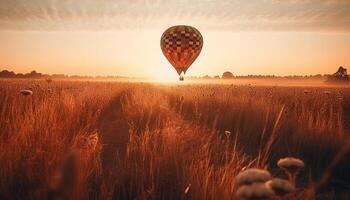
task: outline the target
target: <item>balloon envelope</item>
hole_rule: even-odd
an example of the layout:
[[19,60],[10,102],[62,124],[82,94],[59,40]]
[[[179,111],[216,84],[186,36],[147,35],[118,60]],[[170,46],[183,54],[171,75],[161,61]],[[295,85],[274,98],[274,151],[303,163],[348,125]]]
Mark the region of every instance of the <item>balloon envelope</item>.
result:
[[203,39],[201,33],[195,28],[190,26],[180,25],[178,26],[174,26],[167,29],[163,34],[161,38],[161,48],[163,53],[167,59],[172,65],[176,70],[179,75],[183,72],[186,73],[187,70],[199,55],[201,51],[203,44]]

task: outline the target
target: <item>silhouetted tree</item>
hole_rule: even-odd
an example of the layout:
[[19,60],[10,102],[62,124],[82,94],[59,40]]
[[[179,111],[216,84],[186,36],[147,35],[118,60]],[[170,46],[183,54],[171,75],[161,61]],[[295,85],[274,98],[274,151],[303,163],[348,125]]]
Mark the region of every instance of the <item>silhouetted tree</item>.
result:
[[348,82],[350,81],[349,76],[347,73],[347,69],[342,66],[340,66],[337,71],[333,75],[329,76],[328,77],[327,81],[330,82]]
[[234,76],[231,72],[227,71],[228,72],[224,72],[222,76],[223,79],[230,79],[234,78]]
[[342,66],[340,66],[337,71],[337,72],[333,74],[333,76],[338,77],[348,77],[347,73],[347,69]]
[[39,78],[43,75],[40,73],[38,73],[34,70],[32,71],[28,74],[25,75],[29,78]]
[[12,71],[4,70],[0,72],[0,77],[9,78],[15,77],[17,75]]
[[201,78],[205,79],[210,79],[212,78],[208,75],[206,75]]

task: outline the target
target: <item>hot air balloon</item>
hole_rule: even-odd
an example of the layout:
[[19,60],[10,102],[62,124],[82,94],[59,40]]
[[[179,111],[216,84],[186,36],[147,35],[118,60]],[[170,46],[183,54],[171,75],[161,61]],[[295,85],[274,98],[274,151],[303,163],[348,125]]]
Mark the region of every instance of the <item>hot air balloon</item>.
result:
[[167,59],[175,69],[180,77],[180,81],[184,81],[183,75],[200,54],[203,44],[203,39],[201,33],[195,28],[190,26],[182,25],[174,26],[167,29],[163,34],[160,42],[161,48],[163,53]]

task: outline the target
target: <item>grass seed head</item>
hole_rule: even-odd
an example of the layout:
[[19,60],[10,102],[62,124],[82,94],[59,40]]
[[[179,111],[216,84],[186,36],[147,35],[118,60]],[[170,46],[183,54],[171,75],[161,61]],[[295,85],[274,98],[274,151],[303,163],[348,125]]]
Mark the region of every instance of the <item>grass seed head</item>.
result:
[[226,137],[229,138],[231,134],[231,132],[226,130],[225,133]]
[[47,83],[51,83],[52,81],[52,79],[51,78],[47,78],[46,81]]
[[303,161],[300,159],[292,157],[281,158],[277,163],[278,167],[279,167],[284,170],[286,170],[291,173],[296,173],[300,171],[305,165]]
[[32,90],[26,89],[22,90],[21,89],[20,93],[25,96],[28,96],[33,94]]

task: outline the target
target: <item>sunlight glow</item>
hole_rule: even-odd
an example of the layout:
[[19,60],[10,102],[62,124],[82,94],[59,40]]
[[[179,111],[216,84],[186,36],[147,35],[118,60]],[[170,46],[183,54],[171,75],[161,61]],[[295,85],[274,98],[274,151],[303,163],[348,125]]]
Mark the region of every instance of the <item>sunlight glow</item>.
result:
[[349,1],[280,1],[272,0],[260,1],[256,0],[248,1],[213,0],[209,1],[193,0],[174,1],[170,0],[158,1],[99,1],[87,0],[65,1],[6,1],[0,1],[0,38],[0,68],[22,73],[36,70],[42,73],[75,75],[104,76],[108,75],[153,78],[160,80],[177,80],[176,72],[165,58],[160,48],[160,38],[165,29],[173,25],[184,24],[194,26],[202,33],[204,41],[202,52],[187,72],[187,76],[221,75],[226,71],[230,71],[235,75],[261,74],[278,75],[296,75],[333,73],[340,65],[347,67],[350,65],[350,28],[348,21],[350,14],[345,8],[350,5]]

